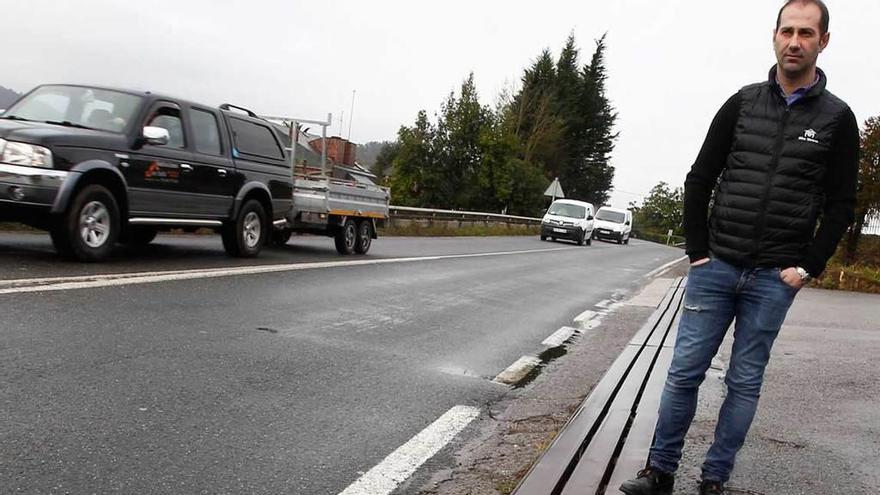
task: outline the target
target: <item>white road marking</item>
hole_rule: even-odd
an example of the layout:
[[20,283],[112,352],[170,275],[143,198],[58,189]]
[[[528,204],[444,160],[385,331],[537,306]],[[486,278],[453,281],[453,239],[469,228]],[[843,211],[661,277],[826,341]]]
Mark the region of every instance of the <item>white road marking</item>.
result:
[[676,264],[680,262],[689,258],[688,256],[683,256],[679,258],[657,268],[651,271],[643,276],[649,278],[659,274],[667,270]]
[[563,326],[542,342],[542,345],[550,347],[556,347],[561,345],[579,330],[567,326]]
[[114,274],[87,276],[5,280],[0,282],[0,295],[7,294],[70,290],[185,280],[222,277],[314,269],[416,262],[468,258],[516,255],[578,249],[577,247],[566,247],[531,250],[416,257],[304,263],[284,264],[223,268]]
[[515,384],[524,378],[535,367],[539,365],[541,361],[537,357],[531,356],[523,356],[510,366],[495,377],[493,381],[505,384]]
[[474,407],[458,405],[452,408],[430,425],[392,453],[340,493],[339,495],[386,495],[394,491],[401,483],[407,479],[425,462],[436,454],[480,414],[480,410]]
[[587,310],[575,317],[573,321],[580,324],[591,319],[599,313],[591,310]]

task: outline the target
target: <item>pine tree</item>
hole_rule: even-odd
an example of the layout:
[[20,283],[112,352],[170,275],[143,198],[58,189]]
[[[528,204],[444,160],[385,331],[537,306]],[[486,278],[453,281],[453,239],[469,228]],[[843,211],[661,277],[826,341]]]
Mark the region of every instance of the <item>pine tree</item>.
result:
[[520,144],[520,158],[524,161],[543,165],[548,175],[558,175],[562,168],[562,157],[560,153],[564,137],[564,124],[557,111],[558,107],[556,95],[556,69],[549,51],[545,49],[529,69],[526,69],[522,78],[522,89],[513,99],[504,117],[508,127],[517,137]]
[[583,85],[583,95],[580,109],[585,121],[580,157],[582,161],[577,169],[580,180],[569,185],[573,196],[587,200],[597,205],[602,205],[608,200],[615,169],[610,164],[610,156],[614,148],[614,142],[618,135],[613,129],[617,116],[605,93],[606,69],[604,63],[605,35],[596,42],[596,48],[589,65],[584,68],[582,77]]

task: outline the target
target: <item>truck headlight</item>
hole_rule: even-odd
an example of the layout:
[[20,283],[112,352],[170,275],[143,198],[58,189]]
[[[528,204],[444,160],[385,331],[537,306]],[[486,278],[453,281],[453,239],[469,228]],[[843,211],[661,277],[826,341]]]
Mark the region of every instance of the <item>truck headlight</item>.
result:
[[47,168],[53,168],[53,163],[52,152],[47,148],[40,146],[0,139],[0,161],[7,164]]

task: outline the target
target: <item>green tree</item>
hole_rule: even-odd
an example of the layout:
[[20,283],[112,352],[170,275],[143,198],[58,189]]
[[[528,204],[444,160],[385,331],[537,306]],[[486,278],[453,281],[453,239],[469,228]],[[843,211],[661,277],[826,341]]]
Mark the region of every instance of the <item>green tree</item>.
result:
[[682,227],[683,205],[683,188],[670,189],[669,184],[662,182],[653,187],[641,206],[632,205],[634,220],[634,224],[640,231],[658,234],[664,234],[671,229],[675,235],[681,235],[683,231]]
[[557,176],[562,169],[564,159],[560,151],[564,148],[565,123],[558,113],[557,93],[555,89],[556,69],[549,51],[545,49],[529,69],[525,70],[521,80],[522,88],[512,99],[506,109],[501,112],[507,128],[515,134],[520,144],[519,155],[522,160],[542,165],[548,176]]
[[480,104],[472,72],[462,84],[459,93],[452,92],[441,106],[436,125],[429,122],[425,112],[420,112],[414,126],[400,128],[397,148],[388,148],[379,165],[378,173],[384,173],[388,162],[393,164],[390,180],[396,202],[407,205],[509,212],[537,216],[543,203],[543,192],[552,177],[560,177],[568,197],[602,204],[607,200],[614,172],[609,162],[617,135],[613,131],[616,116],[605,94],[606,70],[604,64],[605,37],[598,40],[589,64],[581,68],[577,46],[573,36],[569,35],[557,61],[546,48],[522,76],[522,87],[517,93],[503,93],[495,110]]
[[393,170],[393,163],[400,151],[401,146],[399,141],[392,141],[383,143],[376,157],[371,170],[378,178],[380,182],[384,184],[388,181]]
[[520,140],[520,157],[527,162],[532,162],[542,167],[546,178],[559,177],[568,197],[603,204],[608,198],[614,172],[609,160],[616,137],[613,127],[617,117],[605,93],[607,74],[604,57],[605,36],[596,41],[596,48],[588,65],[580,68],[579,53],[574,37],[570,34],[555,65],[549,51],[545,50],[523,75],[521,91],[513,97],[506,119]]
[[457,98],[454,93],[450,94],[443,106],[438,120],[435,147],[443,181],[439,184],[441,196],[451,205],[458,208],[473,209],[481,202],[478,180],[483,162],[483,150],[481,139],[493,122],[491,111],[480,104],[475,86],[473,72],[462,84]]
[[855,212],[855,221],[847,233],[844,248],[844,259],[846,264],[851,264],[855,262],[859,240],[867,219],[872,216],[880,213],[880,117],[871,117],[865,123],[861,136],[861,148],[858,179],[859,187]]
[[583,161],[582,182],[576,185],[583,187],[583,192],[576,190],[578,194],[595,204],[601,205],[607,201],[612,184],[614,173],[614,167],[610,165],[610,159],[618,133],[613,131],[617,116],[605,92],[607,76],[604,59],[605,47],[605,34],[596,43],[596,49],[589,64],[584,70],[583,79],[584,85],[581,112],[585,119],[581,153]]
[[397,204],[405,206],[433,207],[437,208],[447,206],[442,203],[444,198],[438,196],[438,185],[442,180],[436,166],[436,157],[433,140],[436,133],[434,126],[429,122],[425,110],[419,112],[415,124],[411,127],[402,126],[398,133],[399,150],[393,161],[393,170],[390,182],[392,189],[393,201]]

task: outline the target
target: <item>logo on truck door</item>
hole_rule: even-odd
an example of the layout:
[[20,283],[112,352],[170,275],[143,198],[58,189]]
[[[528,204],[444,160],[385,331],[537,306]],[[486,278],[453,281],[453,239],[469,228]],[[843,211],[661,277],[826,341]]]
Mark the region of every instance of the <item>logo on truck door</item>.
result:
[[144,176],[145,180],[151,182],[156,182],[175,183],[179,182],[179,177],[180,173],[178,165],[153,161],[150,163],[145,171]]

